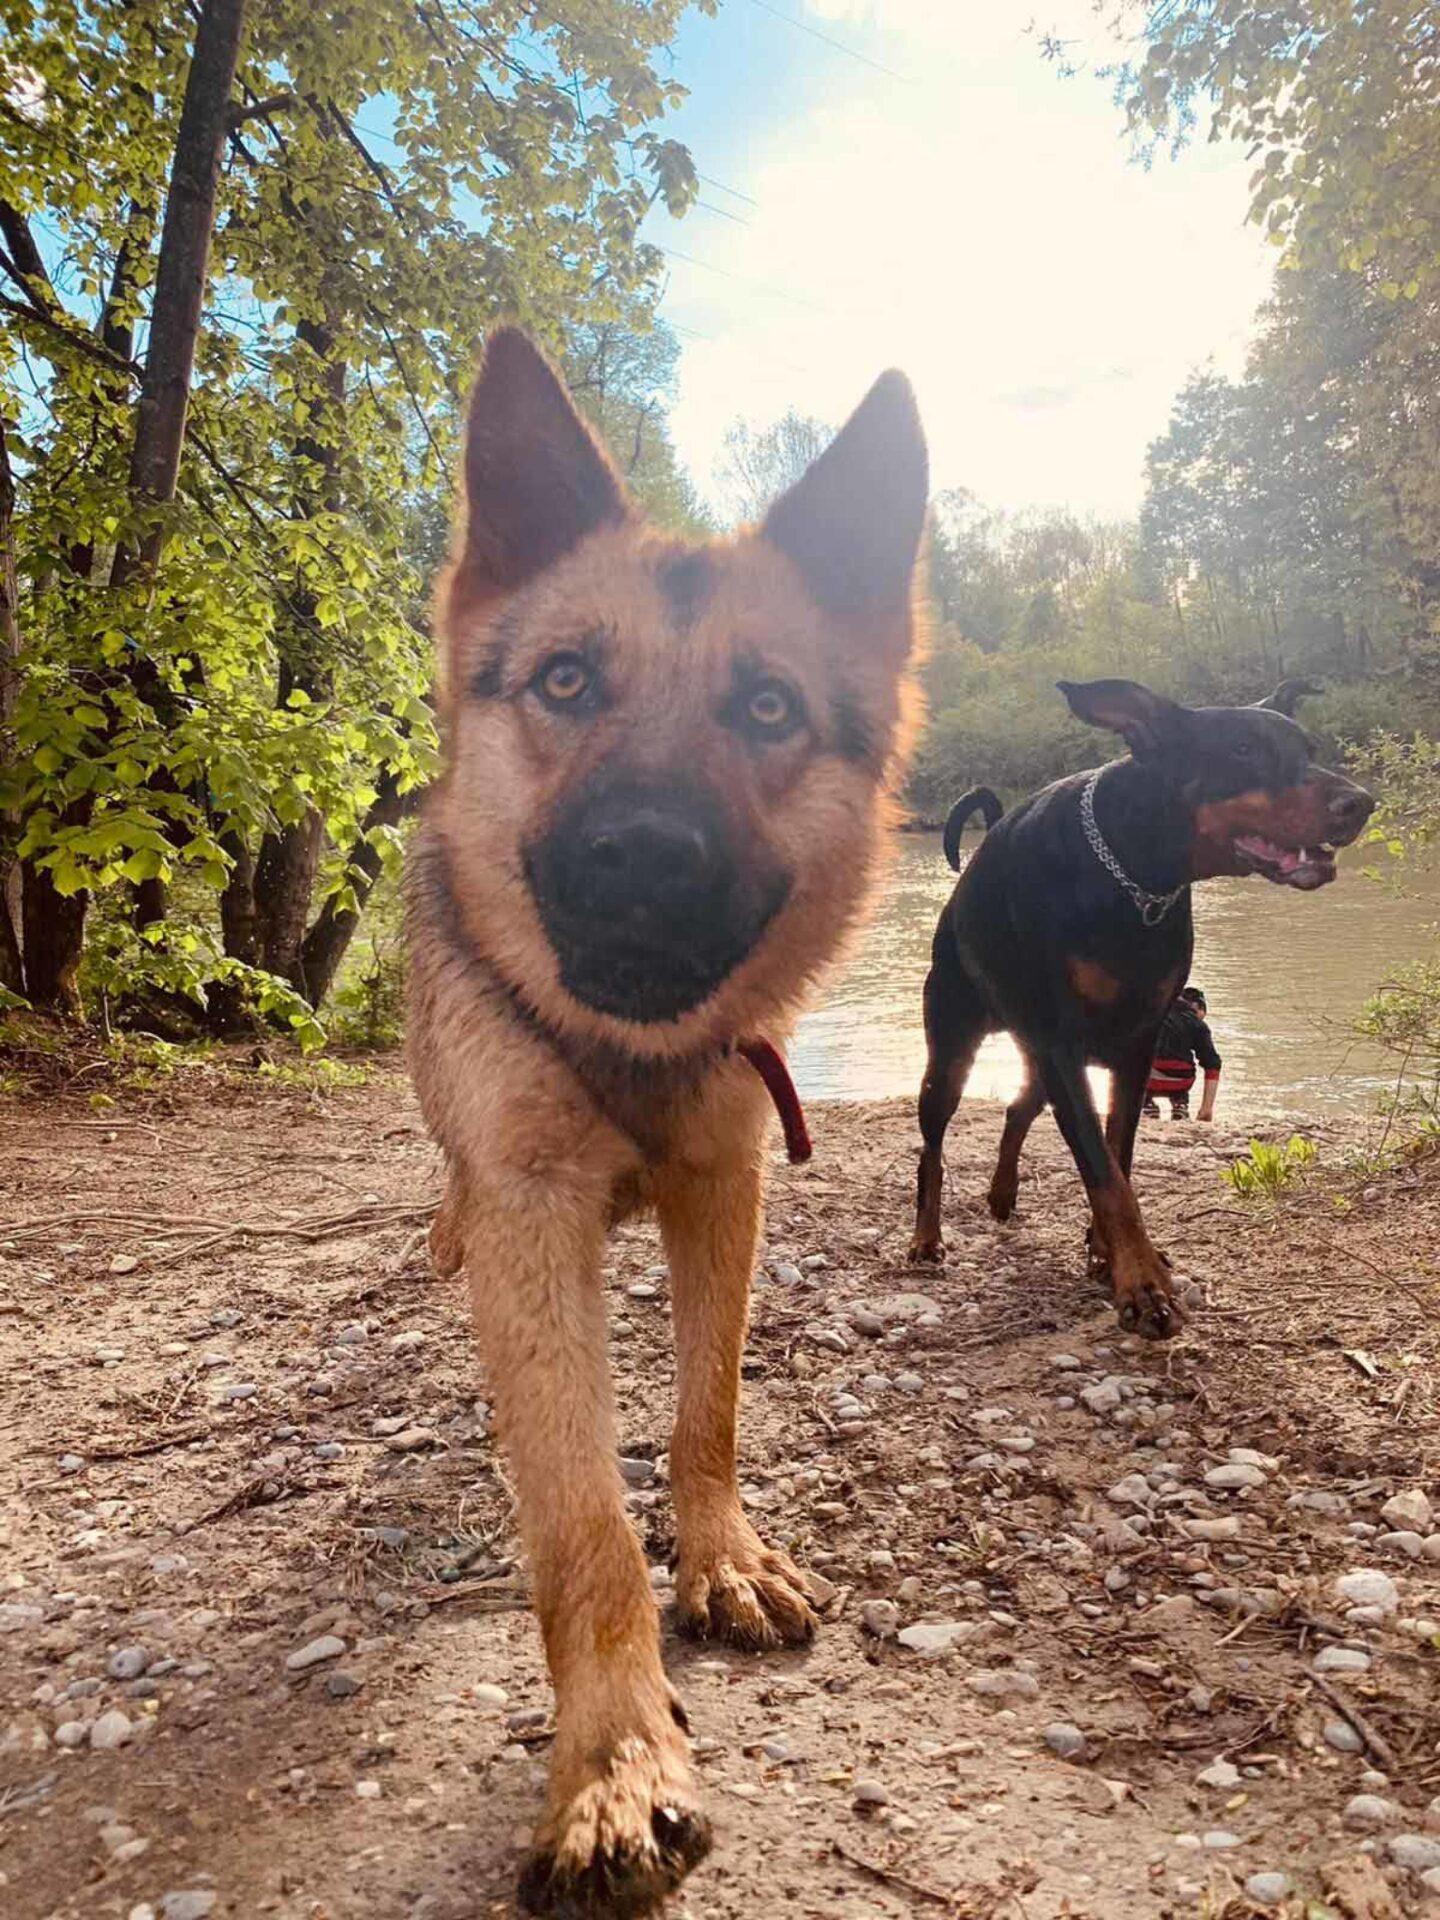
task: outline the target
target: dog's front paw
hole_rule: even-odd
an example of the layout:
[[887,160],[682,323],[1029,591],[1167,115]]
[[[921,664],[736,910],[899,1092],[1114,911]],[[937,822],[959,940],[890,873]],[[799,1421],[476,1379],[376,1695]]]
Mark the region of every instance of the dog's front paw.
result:
[[768,1548],[743,1520],[717,1552],[691,1561],[682,1550],[677,1575],[677,1612],[680,1631],[692,1637],[720,1639],[743,1650],[764,1650],[809,1644],[818,1624],[803,1574],[785,1554]]
[[917,1233],[912,1239],[908,1253],[909,1263],[917,1265],[943,1265],[945,1261],[945,1249],[943,1241],[939,1236],[929,1237]]
[[[681,1740],[656,1742],[637,1735],[620,1740],[607,1752],[587,1754],[580,1764],[581,1779],[546,1820],[519,1880],[519,1898],[523,1910],[560,1920],[630,1920],[654,1911],[710,1850],[710,1824],[699,1808]],[[557,1786],[564,1773],[557,1759]]]

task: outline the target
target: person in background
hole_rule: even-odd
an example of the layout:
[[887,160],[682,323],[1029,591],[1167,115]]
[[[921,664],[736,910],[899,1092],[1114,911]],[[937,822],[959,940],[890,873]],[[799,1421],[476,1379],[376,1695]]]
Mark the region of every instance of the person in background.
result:
[[1222,1064],[1206,1019],[1208,1008],[1202,989],[1189,985],[1179,991],[1160,1028],[1143,1111],[1151,1118],[1160,1118],[1159,1096],[1170,1100],[1172,1120],[1189,1118],[1189,1097],[1198,1069],[1204,1072],[1204,1089],[1197,1119],[1208,1123],[1213,1118]]

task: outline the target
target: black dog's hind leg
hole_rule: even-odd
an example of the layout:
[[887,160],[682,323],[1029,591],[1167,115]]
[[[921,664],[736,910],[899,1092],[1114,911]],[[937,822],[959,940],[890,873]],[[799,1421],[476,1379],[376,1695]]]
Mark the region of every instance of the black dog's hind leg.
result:
[[941,1225],[944,1138],[988,1022],[983,1000],[967,974],[938,942],[935,957],[924,987],[924,1009],[928,1059],[917,1108],[923,1144],[918,1169],[916,1222],[909,1257],[915,1263],[939,1263],[944,1259]]
[[[1092,1251],[1107,1255],[1120,1326],[1152,1338],[1167,1338],[1184,1320],[1173,1296],[1166,1264],[1149,1239],[1127,1174],[1100,1125],[1086,1075],[1084,1053],[1077,1045],[1054,1045],[1042,1055],[1043,1080],[1063,1135],[1072,1152],[1092,1203]],[[1134,1122],[1127,1119],[1129,1145],[1133,1148]]]
[[988,1195],[988,1210],[997,1221],[1007,1221],[1013,1212],[1017,1196],[1019,1160],[1028,1132],[1047,1102],[1039,1070],[1033,1060],[1026,1055],[1024,1062],[1024,1077],[1019,1092],[1008,1107],[997,1162]]

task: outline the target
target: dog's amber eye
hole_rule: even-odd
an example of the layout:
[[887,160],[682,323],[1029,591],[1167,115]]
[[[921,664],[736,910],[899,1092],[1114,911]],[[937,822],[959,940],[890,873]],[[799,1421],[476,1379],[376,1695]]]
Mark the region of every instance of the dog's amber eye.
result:
[[576,653],[569,652],[554,655],[542,665],[532,684],[547,704],[556,707],[570,706],[581,700],[591,689],[594,683],[593,671],[583,657]]
[[800,715],[798,699],[781,682],[765,681],[753,688],[749,695],[745,709],[747,723],[754,732],[771,737],[791,731],[798,722]]

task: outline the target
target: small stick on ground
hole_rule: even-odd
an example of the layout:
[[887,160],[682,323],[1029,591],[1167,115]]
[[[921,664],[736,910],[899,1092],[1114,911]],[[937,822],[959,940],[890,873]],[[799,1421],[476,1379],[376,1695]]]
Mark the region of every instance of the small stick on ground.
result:
[[832,1852],[843,1862],[883,1884],[900,1888],[928,1902],[952,1909],[957,1907],[961,1896],[930,1887],[896,1870],[871,1861],[851,1852],[840,1841],[832,1841]]
[[1313,1672],[1310,1677],[1317,1688],[1345,1717],[1353,1726],[1372,1755],[1386,1772],[1394,1773],[1397,1763],[1394,1751],[1361,1710],[1322,1675]]

